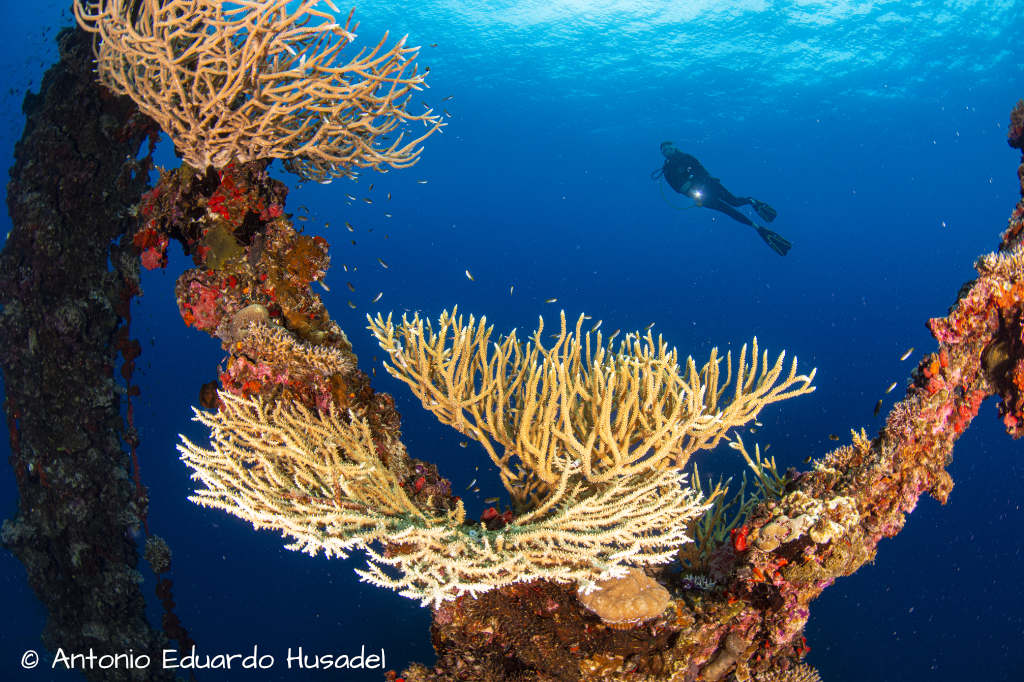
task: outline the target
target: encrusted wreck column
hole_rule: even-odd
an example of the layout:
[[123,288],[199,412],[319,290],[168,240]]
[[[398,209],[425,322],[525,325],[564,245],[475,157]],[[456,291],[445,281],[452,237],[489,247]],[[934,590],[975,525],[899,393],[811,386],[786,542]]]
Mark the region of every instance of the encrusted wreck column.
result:
[[[138,260],[124,238],[137,223],[127,211],[146,187],[149,159],[135,160],[142,142],[157,131],[129,99],[112,97],[96,84],[89,36],[79,30],[65,30],[58,38],[62,60],[47,72],[39,94],[25,96],[26,129],[16,148],[7,199],[14,226],[0,259],[0,358],[6,391],[5,408],[20,502],[17,516],[3,522],[2,541],[24,563],[29,582],[49,613],[43,639],[47,648],[75,652],[150,654],[157,661],[164,637],[146,622],[136,547],[130,533],[144,523],[147,499],[137,479],[133,481],[131,456],[125,445],[133,446],[135,435],[120,413],[126,388],[117,375],[117,353],[121,354],[120,374],[128,381],[138,348],[126,332],[130,301],[138,290]],[[150,670],[93,670],[85,675],[97,680],[170,678],[153,665]]]

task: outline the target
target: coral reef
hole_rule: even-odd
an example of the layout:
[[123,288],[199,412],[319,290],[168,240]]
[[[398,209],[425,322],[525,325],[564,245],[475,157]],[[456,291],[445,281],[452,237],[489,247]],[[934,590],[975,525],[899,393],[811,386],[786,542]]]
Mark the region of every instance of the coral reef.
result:
[[[181,452],[204,486],[195,493],[197,502],[228,511],[261,527],[277,528],[297,541],[290,546],[340,556],[359,545],[371,559],[363,579],[435,605],[463,594],[478,594],[500,586],[540,579],[578,583],[589,591],[595,580],[626,575],[626,568],[670,561],[677,546],[687,541],[686,526],[704,509],[674,464],[691,442],[712,443],[735,424],[731,412],[751,420],[765,404],[810,391],[810,377],[791,372],[780,380],[782,361],[747,365],[741,352],[734,400],[711,414],[709,404],[722,396],[715,359],[699,373],[690,359],[688,380],[677,374],[676,352],[633,334],[615,351],[598,343],[595,356],[581,350],[594,347],[589,336],[567,331],[563,315],[561,333],[549,349],[535,332],[532,343],[520,348],[513,336],[494,346],[522,363],[480,359],[491,345],[489,333],[444,312],[439,328],[457,327],[450,342],[473,340],[466,346],[448,347],[445,332],[434,337],[417,318],[401,331],[380,317],[370,325],[395,364],[389,370],[406,378],[429,409],[483,443],[485,433],[502,443],[503,433],[520,433],[519,442],[503,441],[526,470],[536,465],[527,456],[542,439],[554,444],[544,463],[557,476],[535,502],[525,500],[516,513],[467,522],[459,504],[443,516],[419,513],[411,503],[392,509],[379,500],[406,494],[399,476],[372,453],[379,449],[366,425],[361,440],[349,432],[364,419],[359,412],[338,413],[338,403],[317,404],[318,414],[276,406],[266,409],[260,400],[239,400],[221,392],[219,414],[197,417],[211,428],[213,447],[209,451],[186,441]],[[281,345],[282,367],[321,364],[322,350],[290,343]],[[377,477],[377,503],[350,496],[356,470]],[[593,459],[586,453],[557,443],[594,442],[601,437]],[[588,376],[602,385],[596,390],[582,391]],[[594,403],[586,406],[566,401],[590,395]],[[669,440],[655,447],[650,442],[667,432]],[[251,337],[270,336],[254,324]],[[474,373],[485,366],[488,377],[480,382]],[[261,386],[282,381],[270,373]],[[655,455],[639,463],[654,448]]]
[[[755,495],[710,512],[698,552],[679,556],[695,573],[683,576],[651,565],[672,557],[702,508],[676,468],[694,451],[681,442],[714,443],[727,431],[699,421],[713,411],[741,424],[766,403],[808,389],[810,377],[781,374],[782,362],[738,362],[739,394],[757,398],[719,406],[718,361],[674,375],[675,351],[636,334],[617,352],[563,327],[555,346],[490,340],[490,328],[447,315],[435,330],[416,318],[397,327],[380,318],[370,321],[398,374],[444,422],[485,443],[511,493],[527,486],[515,509],[469,521],[435,466],[410,458],[399,438],[399,419],[389,396],[373,392],[346,339],[311,288],[330,265],[326,240],[297,233],[284,210],[285,189],[266,175],[266,147],[229,152],[191,137],[201,169],[169,170],[136,207],[134,238],[123,197],[139,196],[146,167],[133,153],[154,128],[125,101],[98,95],[88,74],[88,47],[80,35],[61,36],[65,67],[49,73],[42,95],[25,100],[29,121],[8,192],[15,229],[0,261],[5,405],[20,499],[18,517],[3,524],[2,541],[25,562],[31,584],[50,611],[45,642],[80,649],[155,651],[164,638],[146,623],[130,531],[145,524],[146,497],[133,456],[137,436],[118,414],[140,349],[127,330],[128,303],[137,292],[137,266],[163,267],[171,238],[180,241],[197,266],[181,277],[175,292],[184,322],[220,340],[228,355],[215,383],[201,389],[213,447],[182,446],[202,485],[196,499],[290,534],[299,549],[340,554],[358,546],[368,550],[371,564],[363,577],[433,604],[436,665],[411,665],[406,680],[817,679],[800,661],[809,649],[803,635],[810,602],[835,581],[873,559],[880,539],[896,535],[924,492],[945,503],[953,488],[947,467],[955,444],[987,396],[998,395],[1003,423],[1013,438],[1024,434],[1024,197],[1012,214],[999,252],[978,259],[976,279],[964,286],[947,315],[929,322],[939,347],[919,361],[906,395],[874,438],[862,431],[807,470],[784,473],[734,442],[757,475]],[[147,22],[162,10],[202,11],[210,2],[76,3],[82,22]],[[246,86],[256,88],[256,75],[318,68],[324,53],[289,52],[282,37],[276,65],[259,62]],[[304,150],[291,157],[299,174],[322,179],[360,165],[353,157],[307,157]],[[158,585],[167,635],[186,643],[165,578]],[[155,571],[168,571],[171,553],[157,537],[148,538],[145,555]],[[219,93],[226,84],[186,66],[184,78],[202,93]],[[1024,145],[1024,103],[1011,115],[1010,145]],[[589,595],[559,581],[572,580],[587,588],[608,575],[619,577]],[[182,50],[201,45],[200,35],[186,34]],[[399,45],[393,65],[401,73],[406,48]],[[562,445],[540,448],[545,430]],[[202,15],[224,29],[232,17]],[[114,381],[117,353],[126,387]],[[571,402],[568,387],[590,400]],[[97,181],[118,191],[96,193]],[[220,103],[246,102],[245,93]]]
[[[228,356],[219,375],[222,392],[203,386],[200,402],[219,412],[196,417],[212,429],[213,447],[209,451],[186,441],[182,455],[204,485],[194,498],[295,538],[292,547],[342,556],[358,546],[371,558],[362,578],[431,604],[517,582],[544,579],[582,583],[625,574],[627,566],[667,562],[686,538],[686,526],[703,508],[677,469],[693,451],[714,446],[729,428],[754,418],[766,404],[811,391],[811,376],[797,375],[795,362],[784,375],[782,355],[773,363],[745,345],[734,371],[732,354],[726,356],[723,382],[716,353],[701,370],[688,359],[685,377],[679,373],[677,355],[660,340],[631,334],[616,350],[597,339],[593,356],[590,335],[568,330],[563,316],[560,338],[549,348],[540,342],[541,329],[525,347],[512,335],[497,345],[512,363],[479,359],[489,348],[490,330],[444,313],[436,339],[418,318],[398,328],[379,318],[370,325],[396,367],[417,368],[403,377],[424,398],[433,376],[448,377],[447,390],[423,404],[458,429],[457,405],[466,405],[476,421],[465,432],[489,448],[490,436],[507,448],[501,461],[535,476],[504,467],[503,479],[519,501],[517,512],[493,513],[468,523],[448,483],[429,465],[409,459],[398,437],[398,421],[389,397],[372,392],[345,339],[309,285],[323,276],[329,263],[325,239],[297,234],[283,210],[284,188],[267,176],[263,160],[198,173],[188,167],[166,172],[137,207],[141,225],[133,240],[143,262],[162,265],[170,238],[180,241],[197,266],[180,276],[175,290],[184,323],[221,339]],[[484,419],[474,411],[474,400],[456,394],[474,383],[476,365],[490,368],[478,402],[497,407]],[[372,498],[350,496],[358,467],[373,473],[380,493]],[[379,501],[394,493],[407,502],[391,509]],[[445,348],[448,326],[464,346]],[[504,433],[519,433],[520,444],[505,440]],[[721,398],[734,381],[733,400]],[[318,462],[326,456],[333,464],[325,470]],[[254,426],[263,420],[270,438]],[[584,442],[598,443],[592,455]]]

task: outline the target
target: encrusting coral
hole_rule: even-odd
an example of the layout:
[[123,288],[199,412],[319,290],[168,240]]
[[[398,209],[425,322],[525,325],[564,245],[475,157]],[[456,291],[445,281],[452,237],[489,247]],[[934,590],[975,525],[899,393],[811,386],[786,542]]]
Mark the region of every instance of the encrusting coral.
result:
[[[410,93],[421,88],[424,80],[413,61],[418,49],[405,47],[405,38],[386,50],[387,34],[369,51],[362,50],[350,62],[341,61],[341,53],[356,37],[351,12],[343,27],[336,20],[337,7],[329,0],[316,0],[227,3],[217,0],[76,0],[73,7],[80,27],[98,36],[95,46],[100,82],[114,92],[130,96],[172,139],[187,163],[199,169],[270,158],[283,158],[286,168],[304,178],[323,181],[352,174],[353,167],[405,167],[415,163],[421,151],[417,146],[443,124],[429,109],[416,115],[407,111]],[[425,133],[404,144],[402,134],[385,144],[384,137],[409,120],[426,124]]]
[[599,581],[592,591],[580,594],[580,602],[599,616],[605,623],[631,626],[660,615],[669,604],[671,597],[670,592],[639,569],[634,568],[621,578]]

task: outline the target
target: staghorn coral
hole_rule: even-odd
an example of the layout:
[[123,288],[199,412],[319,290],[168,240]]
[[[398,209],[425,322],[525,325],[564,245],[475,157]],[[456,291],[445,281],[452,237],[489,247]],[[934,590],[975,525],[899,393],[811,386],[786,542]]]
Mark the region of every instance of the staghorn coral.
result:
[[[341,62],[341,53],[356,37],[351,12],[343,27],[336,20],[337,7],[329,0],[302,0],[295,6],[290,0],[226,3],[216,0],[75,0],[74,11],[80,27],[94,34],[100,83],[116,93],[128,95],[169,134],[187,163],[199,169],[262,158],[284,158],[286,168],[304,178],[324,181],[353,174],[353,168],[406,167],[415,163],[422,150],[417,146],[443,124],[428,110],[419,115],[407,112],[410,92],[421,88],[424,79],[412,61],[418,49],[405,47],[405,38],[386,50],[387,34],[373,49],[360,51],[350,62]],[[405,144],[401,133],[388,144],[382,139],[407,122],[423,122],[428,130]]]
[[714,448],[729,430],[750,421],[768,404],[811,392],[814,373],[797,376],[795,359],[787,376],[782,375],[784,353],[770,366],[766,352],[759,363],[756,337],[747,364],[747,345],[740,351],[732,400],[724,402],[723,395],[733,380],[732,354],[726,356],[725,381],[720,381],[720,359],[716,348],[700,371],[689,357],[681,373],[677,351],[658,338],[631,333],[617,346],[582,331],[583,315],[570,332],[562,311],[560,331],[549,347],[542,342],[543,320],[525,345],[514,332],[494,343],[485,318],[464,320],[456,310],[442,313],[436,326],[415,316],[396,326],[390,316],[370,318],[370,329],[392,361],[387,372],[407,383],[426,408],[443,423],[480,442],[500,471],[502,481],[515,503],[523,508],[541,502],[559,478],[553,464],[565,453],[581,462],[583,476],[592,483],[602,483],[624,475],[668,466],[683,467],[694,451]]
[[754,682],[821,682],[820,674],[815,669],[808,665],[802,663],[788,668],[780,668],[758,674],[753,677]]
[[[435,605],[463,594],[478,594],[499,586],[541,579],[589,583],[595,578],[623,575],[625,563],[637,565],[669,562],[677,545],[687,541],[685,524],[704,509],[685,484],[685,475],[672,468],[623,477],[597,489],[579,482],[578,467],[564,458],[560,483],[546,504],[494,531],[484,523],[466,524],[461,502],[445,514],[424,513],[410,498],[402,480],[377,456],[377,445],[366,421],[351,414],[347,421],[335,412],[315,414],[292,401],[265,402],[260,398],[244,398],[220,392],[220,410],[212,414],[196,410],[196,419],[211,429],[212,449],[204,449],[183,438],[181,457],[203,484],[190,499],[204,506],[218,508],[251,522],[255,528],[274,528],[295,540],[287,548],[345,558],[351,549],[364,548],[370,560],[366,571],[357,571],[364,580]],[[395,577],[385,567],[398,569]]]

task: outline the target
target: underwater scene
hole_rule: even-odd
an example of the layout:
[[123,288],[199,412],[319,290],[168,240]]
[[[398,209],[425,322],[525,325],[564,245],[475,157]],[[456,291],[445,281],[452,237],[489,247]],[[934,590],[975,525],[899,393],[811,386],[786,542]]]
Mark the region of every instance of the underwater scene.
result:
[[44,0],[7,7],[0,153],[10,173],[0,255],[0,348],[6,432],[0,476],[0,680],[698,681],[1019,680],[1024,624],[1024,446],[1024,62],[1019,48],[1024,6],[1014,0],[462,1],[214,0]]

